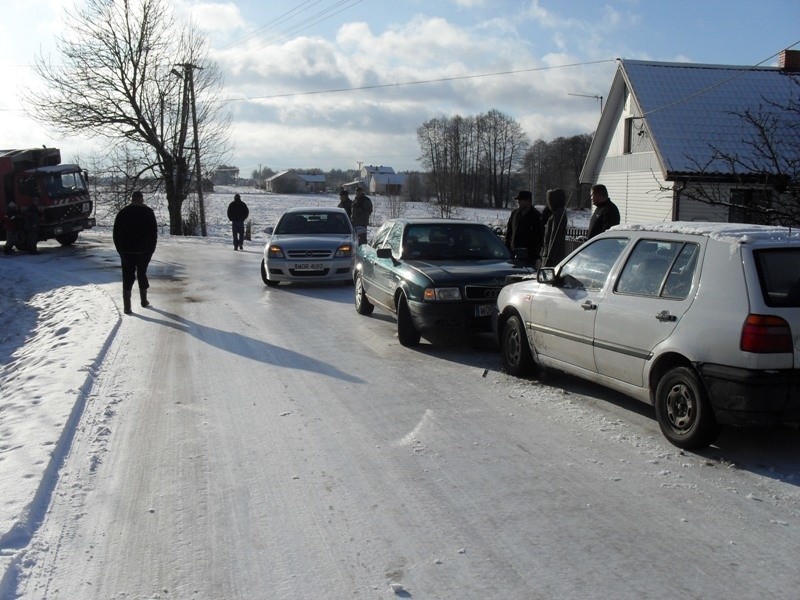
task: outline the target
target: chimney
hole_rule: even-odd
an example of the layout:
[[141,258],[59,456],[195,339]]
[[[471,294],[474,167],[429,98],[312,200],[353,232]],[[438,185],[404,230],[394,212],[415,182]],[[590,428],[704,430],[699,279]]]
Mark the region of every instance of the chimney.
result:
[[795,73],[800,72],[800,50],[787,50],[780,51],[778,62],[778,68],[785,72],[790,72]]

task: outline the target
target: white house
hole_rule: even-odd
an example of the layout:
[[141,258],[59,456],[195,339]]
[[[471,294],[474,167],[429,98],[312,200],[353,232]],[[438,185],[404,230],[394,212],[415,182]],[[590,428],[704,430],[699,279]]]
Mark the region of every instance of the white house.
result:
[[[766,195],[779,194],[785,191],[785,180],[777,173],[797,172],[800,146],[800,51],[783,51],[778,67],[757,67],[656,62],[620,59],[608,98],[581,174],[581,183],[606,185],[611,199],[619,206],[622,222],[669,221],[716,221],[739,222],[765,220],[756,214]],[[777,151],[777,159],[768,160],[760,151],[764,144],[757,139],[757,129],[745,116],[764,124],[778,124],[769,130],[769,142]]]
[[360,177],[366,186],[370,193],[385,195],[400,195],[404,184],[405,184],[406,175],[396,173],[392,167],[384,166],[370,166],[362,166],[360,173]]

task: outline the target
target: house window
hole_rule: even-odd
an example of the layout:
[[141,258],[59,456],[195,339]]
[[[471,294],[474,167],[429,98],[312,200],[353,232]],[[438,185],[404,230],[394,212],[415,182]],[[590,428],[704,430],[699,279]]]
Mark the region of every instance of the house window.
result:
[[624,146],[623,150],[624,154],[630,154],[632,151],[632,142],[633,120],[632,118],[626,118],[624,121]]
[[772,202],[772,195],[769,190],[761,189],[731,189],[731,205],[729,209],[728,221],[734,223],[765,224],[773,224],[771,216],[769,212]]

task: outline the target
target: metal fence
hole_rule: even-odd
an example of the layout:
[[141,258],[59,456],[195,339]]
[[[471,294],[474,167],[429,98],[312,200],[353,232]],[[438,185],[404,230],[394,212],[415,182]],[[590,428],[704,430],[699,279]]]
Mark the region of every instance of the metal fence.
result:
[[566,253],[568,254],[579,247],[587,239],[588,233],[588,228],[566,227]]

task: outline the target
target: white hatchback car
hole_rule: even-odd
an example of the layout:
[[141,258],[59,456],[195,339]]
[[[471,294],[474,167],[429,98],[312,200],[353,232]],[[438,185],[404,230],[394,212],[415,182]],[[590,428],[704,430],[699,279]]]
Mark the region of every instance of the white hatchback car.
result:
[[775,424],[800,418],[800,231],[784,228],[741,224],[672,222],[654,224],[617,226],[585,243],[554,268],[540,269],[536,276],[505,286],[499,296],[495,326],[506,371],[521,376],[535,364],[558,369],[591,380],[654,405],[659,426],[671,444],[688,449],[706,446],[716,438],[720,425]]
[[261,276],[264,283],[272,288],[282,282],[315,282],[338,281],[351,284],[353,280],[353,270],[357,246],[355,233],[346,212],[340,208],[292,208],[283,213],[275,227],[264,230],[269,236],[264,249],[261,267]]

